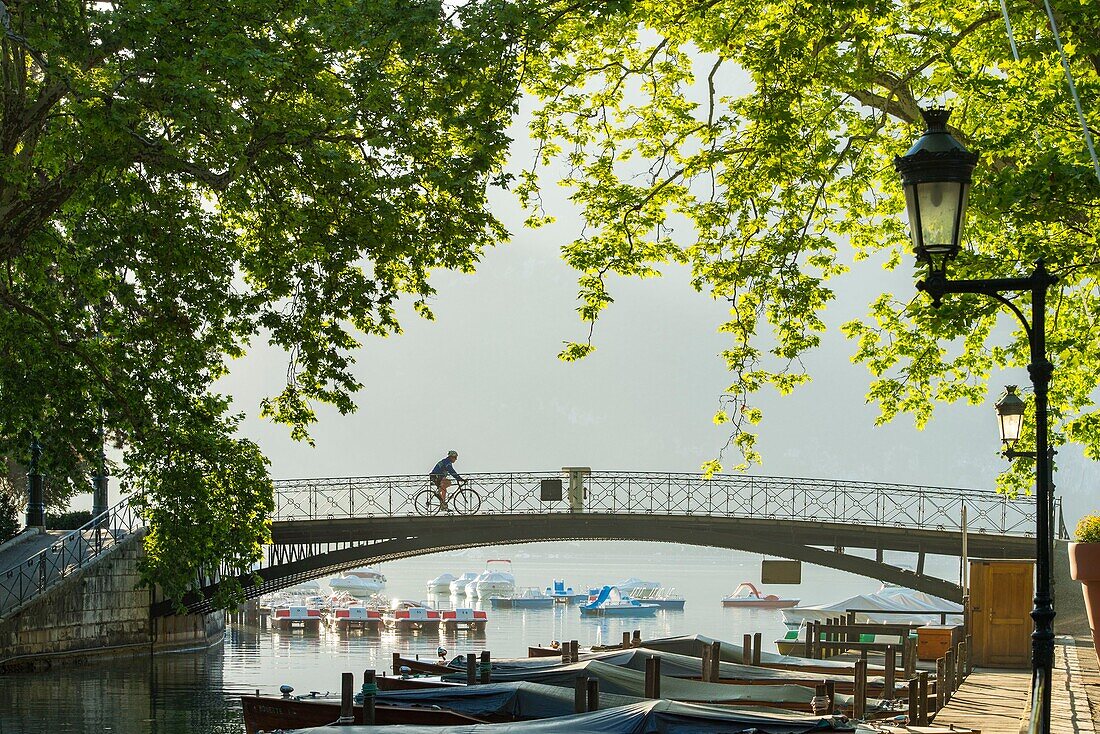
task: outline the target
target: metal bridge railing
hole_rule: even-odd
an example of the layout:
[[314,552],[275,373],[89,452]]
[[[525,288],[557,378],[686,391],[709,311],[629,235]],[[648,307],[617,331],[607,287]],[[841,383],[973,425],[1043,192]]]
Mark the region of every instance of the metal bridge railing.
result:
[[144,520],[130,507],[128,497],[79,528],[61,537],[49,546],[13,567],[0,573],[0,619],[17,611],[47,590],[92,563],[99,557],[145,526]]
[[[1036,525],[1036,505],[1031,498],[1012,499],[990,491],[820,479],[725,475],[704,479],[702,474],[598,471],[584,476],[583,508],[570,503],[566,488],[561,500],[542,500],[543,480],[561,480],[568,488],[568,475],[563,472],[533,472],[470,474],[464,476],[482,498],[480,514],[535,514],[576,512],[690,515],[829,522],[947,531],[961,531],[961,507],[966,504],[969,532],[1032,536]],[[288,480],[275,481],[275,521],[416,515],[412,497],[430,485],[424,475]]]

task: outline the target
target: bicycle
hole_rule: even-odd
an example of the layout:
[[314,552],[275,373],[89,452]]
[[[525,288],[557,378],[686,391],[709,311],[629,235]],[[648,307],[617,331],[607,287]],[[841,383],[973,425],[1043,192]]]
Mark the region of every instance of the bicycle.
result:
[[[466,482],[462,482],[455,490],[448,492],[447,497],[449,511],[459,515],[477,514],[481,505],[481,497],[476,491],[468,487]],[[442,506],[439,490],[433,487],[419,492],[413,498],[415,508],[418,514],[426,516],[435,515],[441,512]]]

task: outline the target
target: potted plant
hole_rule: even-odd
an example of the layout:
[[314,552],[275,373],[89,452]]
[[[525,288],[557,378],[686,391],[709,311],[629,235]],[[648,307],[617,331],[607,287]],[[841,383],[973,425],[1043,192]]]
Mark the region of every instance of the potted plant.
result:
[[1100,579],[1100,515],[1085,515],[1078,523],[1075,533],[1075,542],[1068,544],[1071,577],[1081,582],[1090,629],[1093,635],[1094,645],[1100,657]]

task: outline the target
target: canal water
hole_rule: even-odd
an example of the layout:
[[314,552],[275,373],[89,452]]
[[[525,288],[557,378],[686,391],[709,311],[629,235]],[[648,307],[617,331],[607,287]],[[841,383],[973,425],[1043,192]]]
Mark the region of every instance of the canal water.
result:
[[[698,634],[739,643],[744,633],[762,632],[765,650],[775,650],[773,641],[785,632],[779,611],[723,609],[720,600],[744,580],[760,584],[761,555],[669,544],[630,542],[560,542],[451,552],[388,563],[378,567],[387,577],[386,596],[425,600],[425,582],[442,573],[480,572],[488,559],[510,558],[518,587],[546,587],[557,577],[577,590],[634,577],[659,582],[687,599],[684,612],[660,611],[653,619],[582,619],[576,607],[559,605],[547,610],[489,610],[489,625],[485,634],[395,634],[284,633],[229,626],[223,643],[206,651],[100,661],[92,666],[58,666],[44,673],[0,676],[0,734],[110,733],[115,734],[242,734],[241,693],[277,693],[280,684],[291,684],[297,693],[339,691],[341,672],[353,672],[359,682],[365,669],[388,670],[392,652],[434,660],[440,645],[452,656],[489,649],[494,657],[525,656],[527,645],[576,638],[582,646],[621,641],[622,632],[640,629],[644,638]],[[878,581],[804,564],[801,584],[763,589],[768,592],[801,599],[803,604],[830,603],[880,588]],[[927,570],[949,580],[957,577],[957,561],[933,558]],[[912,558],[887,555],[887,561],[903,565]]]

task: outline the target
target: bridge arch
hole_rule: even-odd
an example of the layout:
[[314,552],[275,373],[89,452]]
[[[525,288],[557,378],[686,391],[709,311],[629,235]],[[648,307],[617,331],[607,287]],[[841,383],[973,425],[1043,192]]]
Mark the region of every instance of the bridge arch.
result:
[[[882,562],[883,551],[910,551],[918,554],[961,555],[960,511],[965,502],[970,515],[969,552],[974,557],[1033,557],[1035,504],[984,491],[826,480],[725,475],[711,479],[695,474],[593,472],[582,476],[547,473],[470,475],[471,484],[483,499],[478,515],[418,517],[410,498],[428,485],[424,476],[285,481],[277,483],[273,540],[263,564],[245,574],[224,570],[223,575],[238,575],[249,598],[358,566],[454,549],[560,540],[627,540],[665,542],[747,551],[797,560],[872,577],[954,600],[962,597],[958,585],[923,573],[923,559],[916,573]],[[213,609],[212,594],[219,582],[214,579],[186,602],[191,612]],[[875,558],[846,552],[847,548],[872,550]],[[575,482],[570,498],[562,493],[563,484]],[[170,613],[167,604],[153,613]]]

